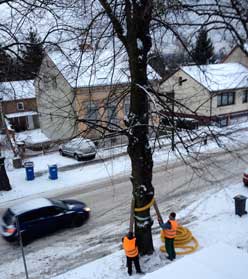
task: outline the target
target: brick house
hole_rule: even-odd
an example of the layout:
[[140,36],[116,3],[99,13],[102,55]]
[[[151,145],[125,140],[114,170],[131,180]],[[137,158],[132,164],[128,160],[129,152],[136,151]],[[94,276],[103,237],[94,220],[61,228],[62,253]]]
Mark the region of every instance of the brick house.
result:
[[[178,117],[191,120],[195,119],[201,124],[212,123],[214,122],[222,126],[231,124],[240,120],[240,117],[248,117],[248,68],[238,63],[224,63],[222,64],[216,64],[200,66],[186,66],[182,67],[161,84],[160,91],[164,93],[171,107],[174,99],[174,106],[173,110]],[[171,111],[170,109],[169,112],[164,112],[165,117],[170,117]]]
[[27,81],[19,81],[1,82],[0,85],[1,114],[0,127],[2,130],[6,123],[3,125],[4,118],[6,119],[13,129],[17,132],[39,128],[39,119],[37,110],[37,106],[35,94],[34,82],[32,79]]
[[[118,127],[121,129],[124,127],[124,117],[127,115],[130,103],[128,91],[129,83],[129,73],[125,54],[120,55],[118,62],[113,59],[113,54],[107,49],[102,50],[100,54],[95,54],[92,48],[82,49],[78,47],[70,50],[70,53],[58,51],[51,51],[46,54],[41,65],[39,76],[35,83],[37,99],[40,116],[41,129],[46,136],[54,140],[61,139],[66,139],[80,134],[95,139],[103,136],[104,130],[100,128],[92,129],[90,124],[91,120],[98,121],[99,126]],[[159,77],[149,67],[150,78]]]

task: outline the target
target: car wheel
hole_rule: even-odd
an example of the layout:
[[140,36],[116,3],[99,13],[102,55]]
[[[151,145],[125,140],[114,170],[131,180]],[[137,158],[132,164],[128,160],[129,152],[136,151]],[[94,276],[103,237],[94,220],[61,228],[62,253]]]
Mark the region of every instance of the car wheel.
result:
[[74,154],[74,158],[78,161],[80,161],[80,156],[79,158],[78,154]]
[[85,220],[81,217],[80,216],[76,216],[76,218],[75,216],[72,222],[72,226],[75,227],[79,227],[83,225],[84,221]]
[[84,161],[92,160],[95,159],[96,155],[93,155],[83,158]]
[[90,160],[91,160],[95,159],[96,155],[92,155],[90,158]]
[[60,155],[64,156],[65,155],[63,151],[60,149],[59,151]]

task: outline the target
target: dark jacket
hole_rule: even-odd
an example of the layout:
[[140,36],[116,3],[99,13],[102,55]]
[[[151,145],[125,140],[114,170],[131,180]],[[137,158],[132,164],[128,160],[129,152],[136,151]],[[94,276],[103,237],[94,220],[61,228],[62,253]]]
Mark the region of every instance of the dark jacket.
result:
[[166,223],[162,223],[161,221],[161,223],[159,222],[160,227],[163,229],[171,229],[171,224],[169,219]]

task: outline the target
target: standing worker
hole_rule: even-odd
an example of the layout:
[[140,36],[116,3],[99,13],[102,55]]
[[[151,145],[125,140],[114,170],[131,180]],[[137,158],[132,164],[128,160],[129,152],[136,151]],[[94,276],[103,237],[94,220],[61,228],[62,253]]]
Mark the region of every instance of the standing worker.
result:
[[167,260],[168,259],[172,261],[176,258],[176,255],[174,245],[174,240],[176,236],[176,232],[178,225],[177,221],[175,220],[176,216],[176,214],[175,212],[171,212],[169,216],[169,220],[165,223],[162,222],[162,220],[158,219],[160,227],[163,229],[163,232],[165,240],[165,248],[168,254]]
[[133,261],[136,269],[136,272],[141,274],[143,273],[141,270],[139,260],[139,255],[138,248],[136,244],[136,237],[133,236],[133,232],[129,232],[122,240],[123,244],[123,248],[124,248],[127,259],[127,264],[129,277],[130,276],[132,275],[132,263]]

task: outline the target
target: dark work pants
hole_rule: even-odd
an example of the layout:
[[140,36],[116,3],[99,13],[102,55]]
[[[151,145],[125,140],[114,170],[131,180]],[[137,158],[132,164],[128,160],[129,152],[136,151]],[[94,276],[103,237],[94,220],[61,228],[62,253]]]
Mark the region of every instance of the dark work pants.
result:
[[165,238],[165,247],[168,254],[169,259],[172,260],[176,258],[176,255],[174,247],[174,238]]
[[141,270],[139,262],[139,256],[135,256],[137,257],[127,257],[127,261],[128,273],[130,276],[132,273],[132,263],[133,261],[136,269],[137,274],[138,273],[141,273]]

